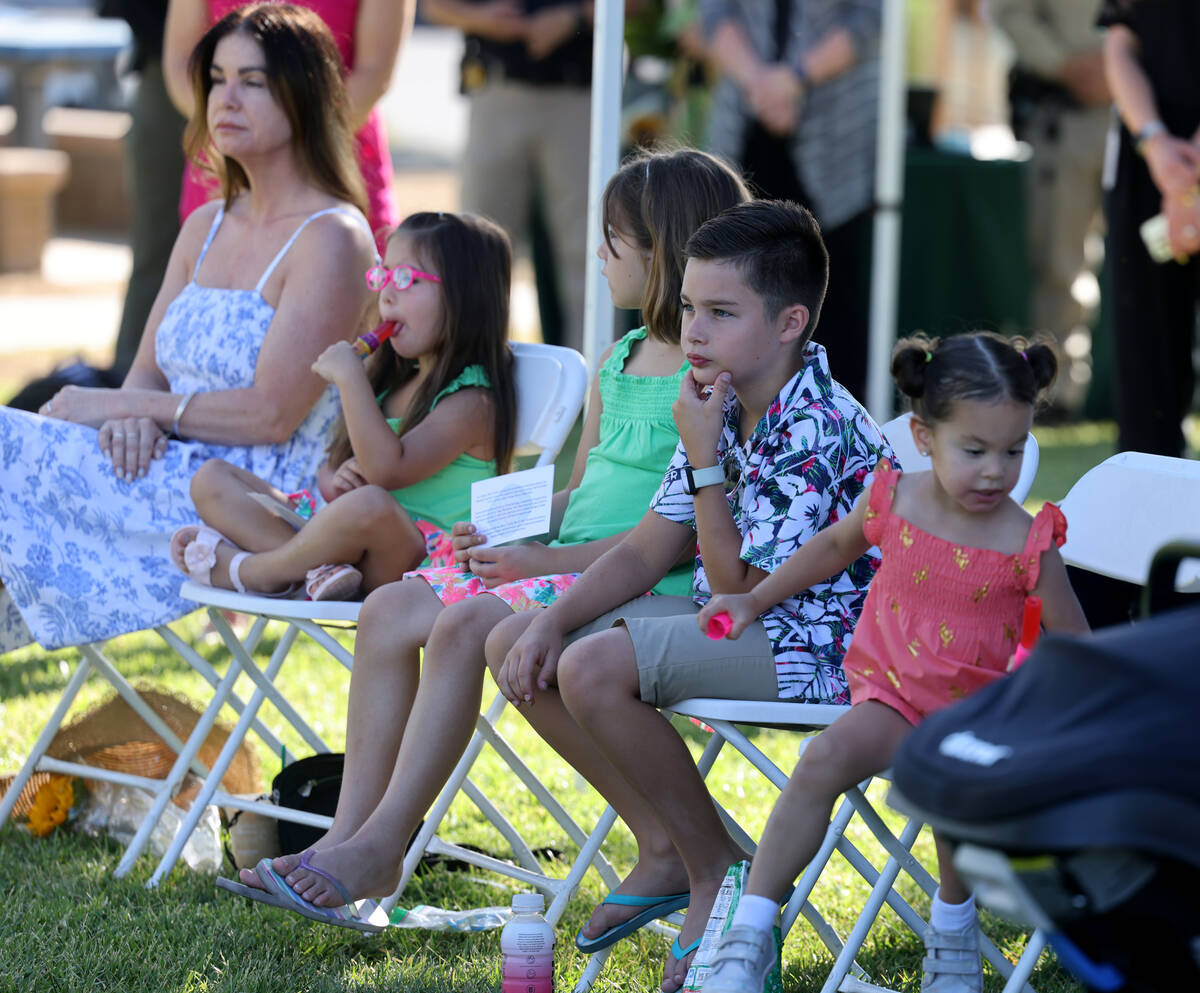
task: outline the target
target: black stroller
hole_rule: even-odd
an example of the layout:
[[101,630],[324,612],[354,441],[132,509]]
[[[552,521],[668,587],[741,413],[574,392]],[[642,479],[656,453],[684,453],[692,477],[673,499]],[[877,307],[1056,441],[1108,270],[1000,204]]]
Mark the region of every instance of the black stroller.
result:
[[[1019,923],[1044,929],[1061,962],[1091,990],[1151,993],[1200,990],[1200,606],[1186,606],[1133,625],[1107,629],[1086,640],[1046,636],[1020,670],[959,704],[930,716],[906,741],[896,757],[891,804],[919,816],[956,844],[955,864],[983,904]],[[1147,594],[1173,589],[1175,568],[1183,556],[1200,556],[1200,547],[1174,546],[1157,557]]]

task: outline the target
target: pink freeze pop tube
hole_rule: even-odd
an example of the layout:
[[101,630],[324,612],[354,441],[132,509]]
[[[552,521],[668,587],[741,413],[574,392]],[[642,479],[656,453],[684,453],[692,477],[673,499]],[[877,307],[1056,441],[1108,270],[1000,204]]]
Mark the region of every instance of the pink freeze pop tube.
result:
[[726,637],[732,629],[732,617],[726,612],[722,611],[714,615],[709,621],[706,630],[707,637],[713,640],[719,640]]
[[1042,607],[1041,597],[1030,595],[1025,600],[1020,641],[1014,653],[1012,669],[1019,668],[1029,656],[1040,634]]
[[395,333],[396,327],[395,322],[385,321],[372,330],[358,337],[353,343],[353,348],[358,355],[365,358],[374,352],[384,341]]

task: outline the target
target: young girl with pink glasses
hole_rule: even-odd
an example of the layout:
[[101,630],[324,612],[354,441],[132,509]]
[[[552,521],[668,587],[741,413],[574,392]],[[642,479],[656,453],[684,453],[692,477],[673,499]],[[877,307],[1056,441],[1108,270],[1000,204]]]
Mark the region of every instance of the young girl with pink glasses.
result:
[[299,530],[271,507],[271,503],[309,513],[316,502],[308,492],[286,494],[252,474],[219,459],[204,463],[192,479],[191,494],[203,524],[181,527],[172,538],[171,555],[177,566],[197,582],[243,591],[285,596],[302,581],[311,600],[345,599],[401,578],[406,569],[453,563],[449,534],[453,522],[469,518],[470,483],[509,470],[515,430],[516,410],[511,353],[506,342],[512,253],[506,234],[490,221],[469,215],[427,212],[411,215],[388,238],[385,264],[373,266],[365,274],[369,287],[379,293],[379,313],[395,330],[364,364],[351,342],[337,342],[318,356],[312,370],[339,389],[343,417],[315,483],[322,505]]

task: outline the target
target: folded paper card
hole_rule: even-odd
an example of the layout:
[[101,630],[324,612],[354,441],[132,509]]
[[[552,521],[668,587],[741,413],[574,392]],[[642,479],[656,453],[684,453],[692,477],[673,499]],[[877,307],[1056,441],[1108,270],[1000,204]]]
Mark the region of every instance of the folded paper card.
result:
[[554,482],[554,465],[547,465],[473,482],[471,489],[471,521],[491,546],[546,533],[549,529]]

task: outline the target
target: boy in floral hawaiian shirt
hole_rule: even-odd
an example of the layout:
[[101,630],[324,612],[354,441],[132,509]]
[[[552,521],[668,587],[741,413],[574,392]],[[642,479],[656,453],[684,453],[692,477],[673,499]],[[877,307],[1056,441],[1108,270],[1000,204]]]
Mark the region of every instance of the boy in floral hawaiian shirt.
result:
[[[682,346],[690,366],[674,409],[681,442],[647,514],[626,538],[593,564],[553,606],[508,618],[488,639],[488,661],[500,687],[534,725],[615,807],[638,840],[640,862],[582,930],[576,944],[590,953],[606,946],[657,915],[690,903],[690,912],[664,968],[663,989],[669,993],[681,985],[726,868],[745,855],[725,831],[685,745],[657,708],[696,696],[833,703],[848,700],[840,663],[877,563],[864,556],[850,568],[769,611],[736,641],[705,639],[694,614],[713,592],[747,591],[814,534],[850,511],[877,461],[891,454],[876,425],[849,393],[831,378],[822,347],[810,341],[827,284],[828,258],[816,223],[806,209],[787,202],[758,201],[733,207],[704,224],[689,240],[683,288]],[[695,546],[693,598],[640,596]]]

